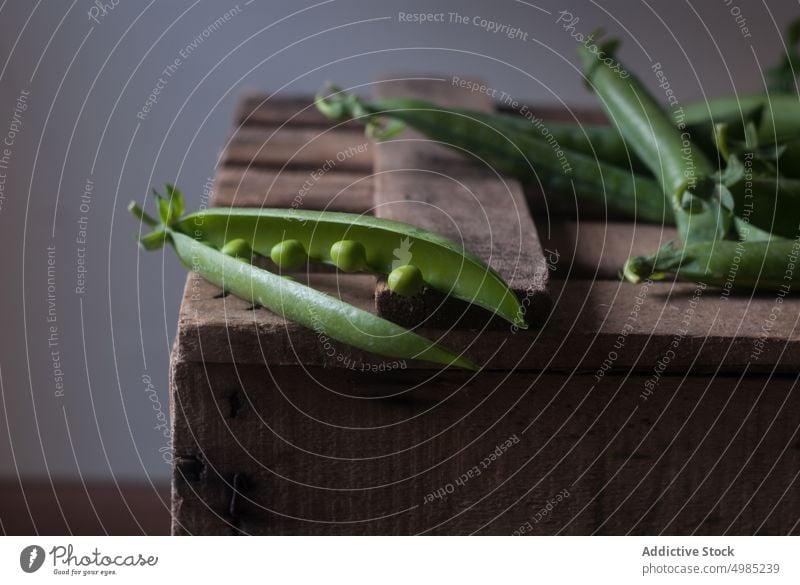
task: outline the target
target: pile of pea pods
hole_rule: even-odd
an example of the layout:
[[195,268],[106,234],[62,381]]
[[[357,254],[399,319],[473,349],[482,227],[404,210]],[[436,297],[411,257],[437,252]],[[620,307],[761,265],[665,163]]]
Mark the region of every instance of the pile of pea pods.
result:
[[[290,274],[311,262],[328,264],[345,273],[365,271],[386,276],[389,289],[400,295],[413,296],[428,287],[488,310],[519,328],[527,328],[521,303],[503,279],[481,260],[452,241],[431,232],[404,223],[357,214],[289,209],[214,208],[184,215],[184,198],[177,188],[168,184],[164,195],[154,192],[160,220],[151,217],[134,201],[128,208],[151,232],[139,236],[139,243],[145,250],[154,250],[170,244],[186,267],[222,289],[335,340],[369,352],[397,359],[415,359],[473,370],[478,369],[470,360],[412,331],[296,281]],[[414,248],[413,258],[406,265],[394,266],[394,251],[402,240]],[[271,271],[253,263],[256,258],[269,259]]]
[[[549,137],[523,116],[448,108],[416,99],[392,98],[369,102],[331,85],[316,98],[317,108],[331,119],[363,121],[369,135],[380,140],[396,135],[407,126],[462,153],[468,152],[501,172],[542,185],[548,195],[563,193],[635,221],[675,225],[681,242],[671,242],[649,255],[632,257],[619,269],[622,277],[634,283],[646,279],[687,280],[746,294],[758,291],[785,292],[800,283],[800,270],[794,270],[800,255],[800,103],[795,76],[800,69],[800,19],[787,28],[787,55],[769,70],[768,92],[726,96],[701,102],[664,106],[656,100],[635,75],[615,59],[618,39],[602,40],[602,31],[594,32],[590,43],[580,45],[579,56],[585,83],[596,95],[611,124],[607,126],[546,121]],[[559,145],[554,150],[550,136]]]

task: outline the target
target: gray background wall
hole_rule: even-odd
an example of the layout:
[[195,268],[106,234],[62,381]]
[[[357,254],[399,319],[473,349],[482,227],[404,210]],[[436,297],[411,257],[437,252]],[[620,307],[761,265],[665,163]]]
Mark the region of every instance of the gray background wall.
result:
[[[0,138],[18,128],[11,147],[0,210],[0,381],[0,477],[104,478],[165,480],[169,470],[162,457],[168,442],[160,426],[157,398],[167,413],[167,365],[185,273],[171,253],[140,253],[133,240],[136,225],[125,208],[130,198],[141,200],[150,186],[172,181],[184,187],[190,209],[198,205],[203,183],[213,175],[218,152],[229,131],[235,97],[246,87],[311,94],[329,79],[345,86],[368,84],[386,72],[475,74],[521,101],[593,106],[575,68],[575,41],[555,20],[564,5],[551,1],[387,1],[270,2],[241,0],[228,21],[206,37],[167,80],[155,106],[143,120],[136,118],[163,71],[197,35],[237,4],[229,1],[157,2],[122,0],[94,21],[88,18],[93,2],[8,0],[0,8]],[[797,2],[634,0],[597,3],[575,0],[566,6],[579,19],[574,29],[587,34],[599,24],[625,40],[620,56],[660,96],[648,64],[659,60],[680,101],[761,88],[763,70],[783,51],[779,32],[800,9]],[[455,12],[517,26],[529,34],[527,40],[512,40],[471,25],[400,23],[397,12]],[[79,217],[86,216],[86,289],[81,295],[75,292],[80,244],[76,244]],[[57,396],[53,357],[63,370],[64,396]],[[48,300],[48,247],[54,247],[53,286]],[[21,120],[13,119],[18,96],[30,91]],[[80,208],[88,179],[94,184],[89,208]],[[745,18],[750,36],[745,38],[733,14]],[[49,346],[50,326],[57,326],[57,346]],[[53,308],[56,322],[46,320]]]

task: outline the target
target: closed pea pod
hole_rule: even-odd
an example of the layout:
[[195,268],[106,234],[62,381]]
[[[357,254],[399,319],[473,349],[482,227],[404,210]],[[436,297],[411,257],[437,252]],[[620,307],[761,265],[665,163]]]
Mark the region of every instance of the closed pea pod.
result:
[[[592,203],[640,220],[658,222],[672,222],[672,211],[659,186],[653,179],[605,162],[593,154],[586,154],[565,148],[554,149],[552,144],[530,130],[529,121],[465,110],[447,109],[425,101],[405,99],[388,99],[373,103],[364,102],[355,96],[340,91],[326,97],[319,96],[316,103],[321,112],[334,119],[358,119],[366,124],[367,132],[380,139],[393,136],[407,125],[428,137],[465,154],[473,154],[499,171],[529,181],[540,180],[545,188],[571,193],[574,189],[578,196]],[[625,149],[624,143],[616,143],[615,148]],[[583,141],[584,149],[592,149]],[[381,125],[388,118],[389,124]]]
[[672,275],[681,280],[704,283],[708,285],[729,288],[740,292],[789,290],[800,285],[800,238],[793,240],[781,240],[739,242],[727,240],[689,244],[679,249],[669,243],[650,256],[641,256],[630,258],[624,267],[624,275],[630,282],[638,282],[645,278],[660,280]]
[[541,120],[535,117],[526,110],[527,114],[490,113],[460,108],[443,108],[433,103],[418,100],[402,99],[390,99],[371,104],[374,109],[380,108],[389,112],[400,110],[440,110],[443,116],[466,118],[466,124],[482,125],[495,131],[513,141],[519,136],[547,143],[551,150],[551,156],[560,149],[570,154],[584,154],[594,159],[624,168],[632,167],[637,171],[647,170],[627,147],[624,140],[617,129],[607,125],[572,123],[550,120]]
[[608,116],[637,155],[648,167],[661,186],[664,193],[670,200],[681,237],[686,243],[725,238],[732,223],[732,198],[726,188],[714,178],[716,170],[702,152],[694,145],[688,132],[681,132],[675,128],[660,106],[634,75],[623,76],[609,63],[617,43],[610,41],[600,47],[609,58],[599,59],[598,54],[583,46],[579,51],[586,78],[599,98]]
[[[614,126],[537,119],[530,114],[513,115],[458,108],[447,108],[428,101],[404,98],[383,99],[369,102],[343,92],[334,86],[332,95],[317,98],[317,108],[333,119],[357,118],[364,122],[375,137],[380,139],[393,136],[407,125],[442,143],[479,156],[496,168],[522,179],[533,178],[533,170],[538,172],[546,187],[555,179],[554,172],[564,172],[558,153],[559,149],[575,171],[575,183],[581,187],[580,195],[598,198],[586,176],[609,174],[608,167],[617,167],[616,171],[650,176],[649,170]],[[717,154],[712,138],[713,124],[724,123],[740,134],[745,123],[754,121],[757,128],[764,127],[765,97],[758,96],[754,99],[744,99],[740,108],[733,110],[726,106],[713,118],[703,114],[702,107],[707,104],[692,104],[687,107],[691,114],[668,122],[690,134],[694,143],[707,156],[715,160]],[[609,194],[609,206],[615,208],[623,197],[634,198],[634,191],[614,184],[614,192]],[[780,134],[786,138],[800,138],[800,128],[793,124]],[[774,137],[763,129],[759,134],[762,145],[774,144]],[[651,219],[645,208],[638,219]],[[384,117],[394,122],[385,127],[380,122]],[[779,97],[778,101],[782,107],[787,100]],[[711,100],[709,106],[716,109],[716,102]]]
[[763,110],[760,122],[757,127],[757,135],[760,143],[767,144],[800,138],[800,98],[797,94],[787,93],[740,94],[715,98],[705,101],[688,103],[683,108],[686,123],[693,125],[705,123],[735,123],[741,120],[745,113],[759,107]]
[[800,180],[792,179],[754,176],[735,184],[731,188],[737,214],[741,217],[747,217],[749,223],[757,228],[783,238],[793,238],[800,234]]
[[783,151],[778,160],[777,166],[781,175],[787,177],[794,179],[800,179],[800,140],[792,140],[783,144]]

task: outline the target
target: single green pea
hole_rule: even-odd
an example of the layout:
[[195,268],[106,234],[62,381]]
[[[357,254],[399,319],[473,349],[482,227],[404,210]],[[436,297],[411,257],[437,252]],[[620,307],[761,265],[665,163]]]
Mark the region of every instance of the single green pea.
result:
[[364,269],[366,265],[366,251],[364,245],[359,242],[351,240],[341,240],[336,242],[331,246],[330,255],[333,262],[339,269],[345,272],[355,272]]
[[418,267],[411,265],[404,265],[396,268],[388,275],[387,282],[390,290],[400,295],[409,297],[415,295],[420,292],[424,284],[422,272]]
[[274,263],[284,270],[296,270],[306,263],[307,259],[307,255],[301,243],[294,239],[289,239],[280,242],[271,248],[270,257]]
[[250,260],[252,256],[252,251],[247,241],[240,238],[239,238],[228,241],[221,249],[221,253],[239,259]]

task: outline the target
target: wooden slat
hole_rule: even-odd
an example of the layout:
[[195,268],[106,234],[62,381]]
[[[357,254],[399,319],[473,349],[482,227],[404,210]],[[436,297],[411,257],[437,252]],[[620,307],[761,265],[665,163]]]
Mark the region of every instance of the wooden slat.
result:
[[[626,534],[693,534],[789,534],[797,519],[791,488],[799,466],[794,444],[800,398],[794,377],[751,376],[746,378],[665,376],[647,402],[638,397],[648,376],[609,376],[597,383],[592,375],[552,374],[530,376],[489,373],[475,378],[454,372],[423,382],[420,371],[361,372],[356,365],[348,371],[232,365],[180,366],[174,376],[173,397],[176,410],[194,415],[177,419],[174,450],[182,465],[175,481],[177,533],[230,534],[470,534],[510,534],[526,525],[535,534]],[[534,521],[550,499],[566,489],[570,495]],[[478,473],[459,484],[457,480],[478,465]],[[239,493],[234,507],[231,503],[235,476]],[[444,498],[427,497],[449,485]]]
[[88,480],[83,484],[77,481],[55,481],[53,486],[45,479],[34,481],[26,479],[21,486],[15,481],[8,480],[0,483],[0,533],[7,536],[54,535],[74,536],[122,535],[168,535],[170,530],[170,490],[168,485],[162,483],[156,484],[122,482],[115,485],[111,480],[104,482]]
[[230,140],[223,158],[223,164],[280,168],[322,169],[324,164],[338,171],[370,171],[372,167],[372,149],[370,141],[364,135],[363,130],[312,128],[287,126],[266,128],[262,127],[244,126],[236,130]]
[[[449,237],[488,262],[509,284],[520,297],[528,297],[527,319],[534,323],[540,321],[550,308],[547,290],[548,272],[534,225],[527,209],[520,185],[512,179],[502,180],[491,170],[471,164],[460,154],[433,143],[412,132],[406,132],[399,139],[377,144],[375,150],[375,214],[379,217],[407,222]],[[444,106],[491,110],[491,103],[486,96],[465,90],[446,82],[403,80],[376,84],[377,98],[402,96],[429,100]],[[378,313],[406,322],[430,317],[421,310],[426,304],[392,294],[384,284],[375,291]],[[446,302],[437,314],[441,322],[453,321]],[[463,306],[455,305],[456,315],[463,311]]]
[[[791,496],[796,474],[796,376],[800,359],[800,299],[786,298],[777,306],[774,295],[729,297],[688,284],[656,283],[635,286],[612,278],[628,254],[649,252],[670,235],[653,226],[560,221],[554,222],[541,254],[555,307],[540,330],[513,334],[508,329],[452,330],[439,341],[488,367],[478,375],[453,369],[433,375],[429,364],[396,361],[351,349],[221,291],[201,279],[188,277],[171,365],[174,451],[173,532],[179,534],[409,534],[418,532],[508,534],[530,522],[532,534],[566,533],[786,534],[798,520]],[[444,147],[428,144],[423,148],[400,148],[397,160],[407,167],[444,171],[499,201],[483,171]],[[376,311],[374,276],[335,274],[296,274],[300,280],[365,310]],[[276,178],[275,170],[251,169],[253,179],[228,166],[220,177],[218,202],[245,194],[248,201],[264,201],[263,178]],[[421,190],[397,181],[403,197],[439,205],[444,211],[416,218],[452,236],[442,219],[458,218],[465,190],[456,204],[441,205],[435,197],[448,186],[440,182]],[[425,504],[425,495],[455,481],[514,433],[521,440],[483,473],[441,500]],[[571,495],[537,524],[531,520],[559,491],[567,488]],[[450,88],[441,83],[429,88],[428,98],[445,104]],[[265,197],[287,197],[296,187],[291,178]],[[456,325],[464,304],[447,302]],[[473,243],[480,254],[495,256],[484,240]],[[339,178],[331,177],[322,189],[330,197]],[[443,332],[424,328],[420,333],[437,340]],[[462,322],[479,325],[479,316],[466,315]],[[466,107],[485,107],[474,94]],[[321,162],[307,157],[305,164],[312,169]]]
[[364,173],[340,171],[321,174],[313,174],[307,170],[289,170],[277,171],[254,167],[236,167],[228,166],[220,169],[216,177],[214,193],[214,205],[219,206],[293,208],[315,210],[329,210],[356,213],[372,213],[373,203],[373,182],[371,177]]
[[[327,128],[332,126],[332,122],[316,109],[313,103],[313,97],[304,95],[292,96],[274,96],[261,92],[250,92],[241,97],[236,109],[235,120],[236,125],[256,125],[277,126],[288,123],[294,127],[306,127]],[[348,122],[339,126],[357,128],[357,124]]]
[[650,224],[614,221],[602,222],[589,220],[579,222],[557,219],[549,223],[541,221],[538,225],[539,233],[548,263],[558,278],[619,280],[619,275],[625,262],[630,256],[651,254],[668,242],[678,239],[677,232],[673,227]]
[[[551,370],[594,372],[606,366],[612,371],[652,372],[655,364],[671,351],[668,372],[706,372],[733,373],[745,371],[795,372],[800,361],[800,325],[795,321],[800,313],[800,299],[786,298],[780,306],[781,319],[770,318],[776,307],[772,296],[760,296],[750,300],[722,297],[717,290],[705,290],[692,308],[695,287],[691,284],[654,283],[648,286],[612,281],[588,281],[572,280],[552,282],[554,308],[542,330],[512,333],[507,328],[483,331],[451,329],[441,340],[447,346],[464,352],[478,364],[492,369]],[[354,361],[382,361],[377,357],[334,343],[334,357],[313,331],[289,322],[264,309],[252,311],[249,304],[234,297],[216,298],[221,292],[216,287],[190,276],[181,308],[177,345],[184,359],[209,362],[268,363],[276,365],[344,366],[335,356],[345,356]],[[366,310],[375,310],[368,289],[375,277],[354,274],[352,279],[337,278],[335,274],[311,274],[311,285]],[[422,329],[419,333],[438,340],[443,331]],[[763,339],[763,350],[754,358],[754,351]],[[419,362],[412,367],[431,368],[429,364]],[[762,330],[766,323],[770,329],[766,339]],[[674,348],[679,330],[683,334]],[[607,361],[612,350],[616,359]]]

